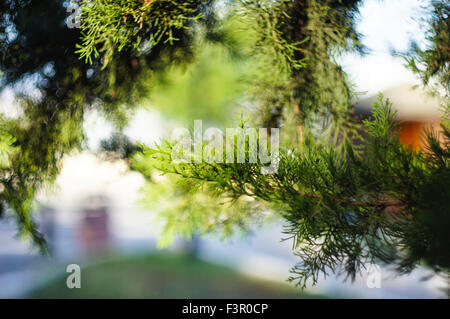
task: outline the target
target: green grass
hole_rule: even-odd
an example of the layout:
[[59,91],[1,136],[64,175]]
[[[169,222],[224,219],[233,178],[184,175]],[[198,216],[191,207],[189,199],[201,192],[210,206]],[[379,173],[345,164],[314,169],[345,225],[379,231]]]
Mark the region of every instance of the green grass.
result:
[[215,265],[186,256],[176,255],[149,255],[145,256],[130,257],[112,261],[107,261],[82,268],[81,275],[81,289],[70,289],[66,287],[66,279],[67,273],[61,274],[33,291],[29,297],[34,298],[309,298],[313,295],[302,294],[300,290],[288,284],[251,279],[225,267]]

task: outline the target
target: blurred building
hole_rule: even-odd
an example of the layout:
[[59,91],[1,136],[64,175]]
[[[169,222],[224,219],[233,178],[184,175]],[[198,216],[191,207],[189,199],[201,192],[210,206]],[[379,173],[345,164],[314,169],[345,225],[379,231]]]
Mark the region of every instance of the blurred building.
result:
[[82,210],[83,215],[80,226],[80,237],[85,253],[90,254],[107,251],[110,247],[110,233],[109,226],[108,205],[109,201],[106,196],[98,195],[92,195],[86,198]]
[[[397,110],[397,119],[401,122],[399,126],[400,130],[400,140],[414,149],[418,149],[423,147],[425,142],[422,130],[432,128],[435,130],[440,130],[441,110],[441,106],[443,102],[441,98],[432,96],[421,88],[414,88],[408,84],[402,84],[381,92],[383,96],[391,101],[393,110]],[[364,117],[369,117],[373,106],[378,100],[378,95],[376,95],[360,100],[355,107],[355,112]]]

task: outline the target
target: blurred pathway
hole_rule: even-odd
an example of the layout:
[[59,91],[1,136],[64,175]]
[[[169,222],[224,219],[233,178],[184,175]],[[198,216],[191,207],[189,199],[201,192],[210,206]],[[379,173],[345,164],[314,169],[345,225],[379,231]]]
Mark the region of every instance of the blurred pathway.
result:
[[[49,273],[49,269],[61,268],[59,272],[64,272],[64,264],[76,260],[84,260],[75,239],[74,233],[75,223],[60,217],[57,228],[57,244],[55,248],[55,260],[45,261],[37,253],[30,250],[25,243],[15,237],[15,226],[11,219],[0,221],[0,298],[15,298],[25,296],[28,291],[43,280]],[[246,236],[235,236],[228,242],[223,242],[213,238],[206,238],[199,241],[198,253],[200,258],[213,263],[229,266],[247,275],[275,281],[286,281],[290,274],[289,269],[297,263],[297,258],[292,254],[290,241],[280,242],[282,236],[282,227],[276,224],[259,229]],[[382,269],[381,288],[369,288],[366,283],[367,275],[359,276],[354,283],[343,281],[335,276],[320,279],[317,286],[310,288],[309,292],[345,298],[446,298],[445,294],[438,288],[445,288],[445,282],[436,276],[426,281],[420,280],[431,272],[424,269],[418,269],[408,276],[397,277],[390,271]],[[122,254],[131,254],[148,253],[156,249],[156,240],[148,230],[148,224],[151,213],[132,212],[128,209],[126,215],[122,212],[116,210],[112,215],[112,241],[116,252]],[[171,249],[182,249],[182,241],[178,241]],[[128,222],[123,224],[125,215]]]
[[[229,244],[214,240],[205,240],[201,241],[200,251],[201,257],[209,261],[229,265],[249,275],[280,281],[286,281],[290,274],[289,270],[298,262],[298,257],[294,256],[291,250],[292,241],[279,242],[283,237],[281,225],[273,225],[255,231],[244,238],[234,237]],[[345,298],[447,298],[441,289],[446,288],[446,283],[442,278],[435,276],[425,281],[421,280],[432,272],[422,268],[417,269],[407,276],[398,276],[392,271],[381,268],[381,288],[369,288],[367,284],[367,273],[357,277],[354,283],[350,281],[343,282],[344,277],[330,276],[325,279],[321,278],[316,286],[309,288],[310,292]]]

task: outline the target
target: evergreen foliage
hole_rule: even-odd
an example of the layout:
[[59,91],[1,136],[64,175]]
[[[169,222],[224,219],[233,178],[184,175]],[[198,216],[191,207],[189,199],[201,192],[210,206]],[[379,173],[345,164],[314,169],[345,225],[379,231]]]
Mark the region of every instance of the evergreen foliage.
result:
[[[361,137],[362,153],[357,152],[354,145],[347,142],[345,155],[333,146],[318,145],[309,137],[305,139],[300,152],[287,149],[280,153],[278,173],[268,175],[262,174],[260,169],[264,164],[177,163],[172,159],[173,145],[168,142],[148,150],[157,161],[156,167],[163,172],[180,175],[189,187],[201,187],[212,194],[236,200],[242,196],[251,197],[278,206],[281,216],[288,222],[285,231],[288,238],[294,239],[294,249],[302,261],[293,269],[294,275],[291,279],[304,287],[308,278],[316,282],[320,273],[341,271],[353,279],[367,262],[383,262],[396,266],[400,272],[410,272],[422,259],[437,270],[448,270],[450,257],[445,248],[450,244],[448,234],[437,230],[448,223],[449,173],[449,154],[450,130],[445,126],[443,144],[431,132],[428,136],[429,152],[416,152],[401,144],[398,138],[397,124],[389,102],[381,99],[374,107],[373,119],[364,121],[367,137]],[[432,230],[431,224],[436,222],[437,229]]]
[[[210,69],[202,62],[206,55],[220,53],[237,69],[245,89],[242,99],[253,107],[252,123],[271,129],[281,127],[286,133],[278,160],[279,170],[274,174],[261,174],[262,163],[223,164],[202,162],[190,164],[173,162],[171,156],[174,145],[167,141],[143,153],[133,146],[119,133],[102,147],[127,159],[130,167],[142,173],[152,186],[156,185],[155,168],[169,175],[164,183],[159,183],[162,196],[171,198],[176,205],[164,206],[161,212],[166,221],[165,238],[166,244],[176,232],[188,235],[218,231],[228,237],[235,228],[245,229],[269,213],[281,216],[286,222],[286,237],[293,239],[295,252],[301,260],[292,270],[292,280],[304,288],[309,278],[315,283],[319,275],[339,271],[353,279],[366,262],[385,262],[405,274],[423,262],[438,272],[448,273],[450,264],[448,227],[449,221],[449,144],[450,136],[448,102],[444,107],[441,133],[427,132],[428,149],[415,151],[399,143],[397,123],[389,101],[381,98],[374,108],[372,118],[359,125],[350,115],[355,93],[345,73],[336,61],[338,55],[347,52],[365,52],[355,27],[360,1],[322,0],[236,0],[227,2],[179,0],[77,0],[82,7],[81,30],[66,28],[64,2],[56,0],[4,0],[0,5],[0,66],[2,87],[13,88],[22,113],[16,117],[0,116],[0,209],[8,208],[17,219],[20,232],[30,237],[45,252],[45,242],[31,216],[36,193],[53,182],[59,172],[62,156],[82,147],[84,137],[82,122],[91,109],[100,110],[120,130],[137,104],[150,100],[158,104],[158,92],[170,92],[170,85],[181,95],[179,88],[185,85],[193,91],[185,94],[183,108],[194,108],[199,100],[205,114],[214,114],[221,122],[241,93],[238,89],[219,95],[213,109],[207,109],[207,102],[197,97],[202,80],[192,75],[217,71],[228,84],[237,80],[218,65]],[[426,50],[414,49],[407,63],[430,88],[440,84],[448,101],[448,1],[432,1],[434,11],[428,38],[430,45]],[[195,109],[178,114],[190,117],[199,114]],[[161,104],[177,101],[160,97]],[[177,79],[167,86],[167,76]],[[241,118],[238,126],[243,128],[246,122]]]
[[82,19],[82,44],[78,45],[80,56],[92,63],[92,55],[96,58],[102,53],[104,66],[112,60],[114,53],[128,47],[141,50],[150,49],[160,43],[168,43],[172,44],[186,35],[186,30],[191,21],[196,21],[204,16],[199,11],[202,1],[195,0],[191,1],[151,0],[115,0],[111,1],[99,0],[84,0],[79,2],[83,10]]
[[424,85],[428,86],[435,93],[445,94],[447,99],[449,98],[450,86],[450,30],[450,24],[449,20],[450,10],[450,4],[448,1],[436,0],[432,0],[432,16],[431,21],[424,21],[431,26],[427,31],[428,48],[422,50],[417,44],[413,44],[412,50],[407,57],[407,66],[419,76],[422,80]]

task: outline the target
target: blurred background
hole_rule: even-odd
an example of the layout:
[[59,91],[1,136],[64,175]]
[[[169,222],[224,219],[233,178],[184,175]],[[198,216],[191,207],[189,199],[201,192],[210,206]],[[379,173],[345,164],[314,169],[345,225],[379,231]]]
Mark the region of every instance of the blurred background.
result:
[[[39,203],[34,215],[48,241],[51,258],[43,257],[26,241],[16,236],[16,227],[11,216],[0,220],[0,298],[235,298],[445,298],[445,281],[424,268],[417,269],[409,275],[400,277],[388,269],[381,269],[381,288],[369,288],[366,282],[368,274],[363,272],[353,283],[335,275],[320,279],[317,285],[302,292],[286,281],[297,259],[292,253],[291,241],[283,241],[283,223],[275,218],[249,226],[244,232],[238,232],[226,239],[212,235],[184,239],[170,234],[159,213],[177,204],[174,195],[150,182],[137,170],[131,170],[126,160],[109,156],[107,152],[119,138],[126,137],[134,146],[136,142],[150,144],[168,135],[173,127],[192,126],[194,118],[223,125],[233,121],[236,113],[223,105],[238,104],[243,88],[238,84],[240,79],[254,71],[222,57],[220,50],[205,48],[193,71],[174,68],[156,81],[153,98],[137,110],[122,132],[124,136],[114,136],[114,127],[100,114],[93,111],[85,116],[86,148],[64,156],[61,172],[53,188],[42,191],[38,196]],[[350,54],[341,57],[339,61],[360,93],[355,109],[362,114],[369,112],[376,95],[380,92],[391,99],[404,123],[403,142],[420,145],[419,132],[424,125],[439,123],[439,101],[419,89],[413,91],[411,87],[418,83],[414,75],[405,68],[403,58],[392,55],[393,51],[407,50],[412,40],[420,44],[426,40],[419,21],[412,19],[423,11],[423,1],[413,0],[384,1],[366,0],[362,7],[358,29],[367,36],[362,40],[371,52],[365,56]],[[66,289],[66,266],[73,263],[82,267],[82,289]],[[0,97],[0,111],[10,116],[16,113],[13,89],[5,88]],[[220,203],[211,203],[209,208],[214,209]]]

